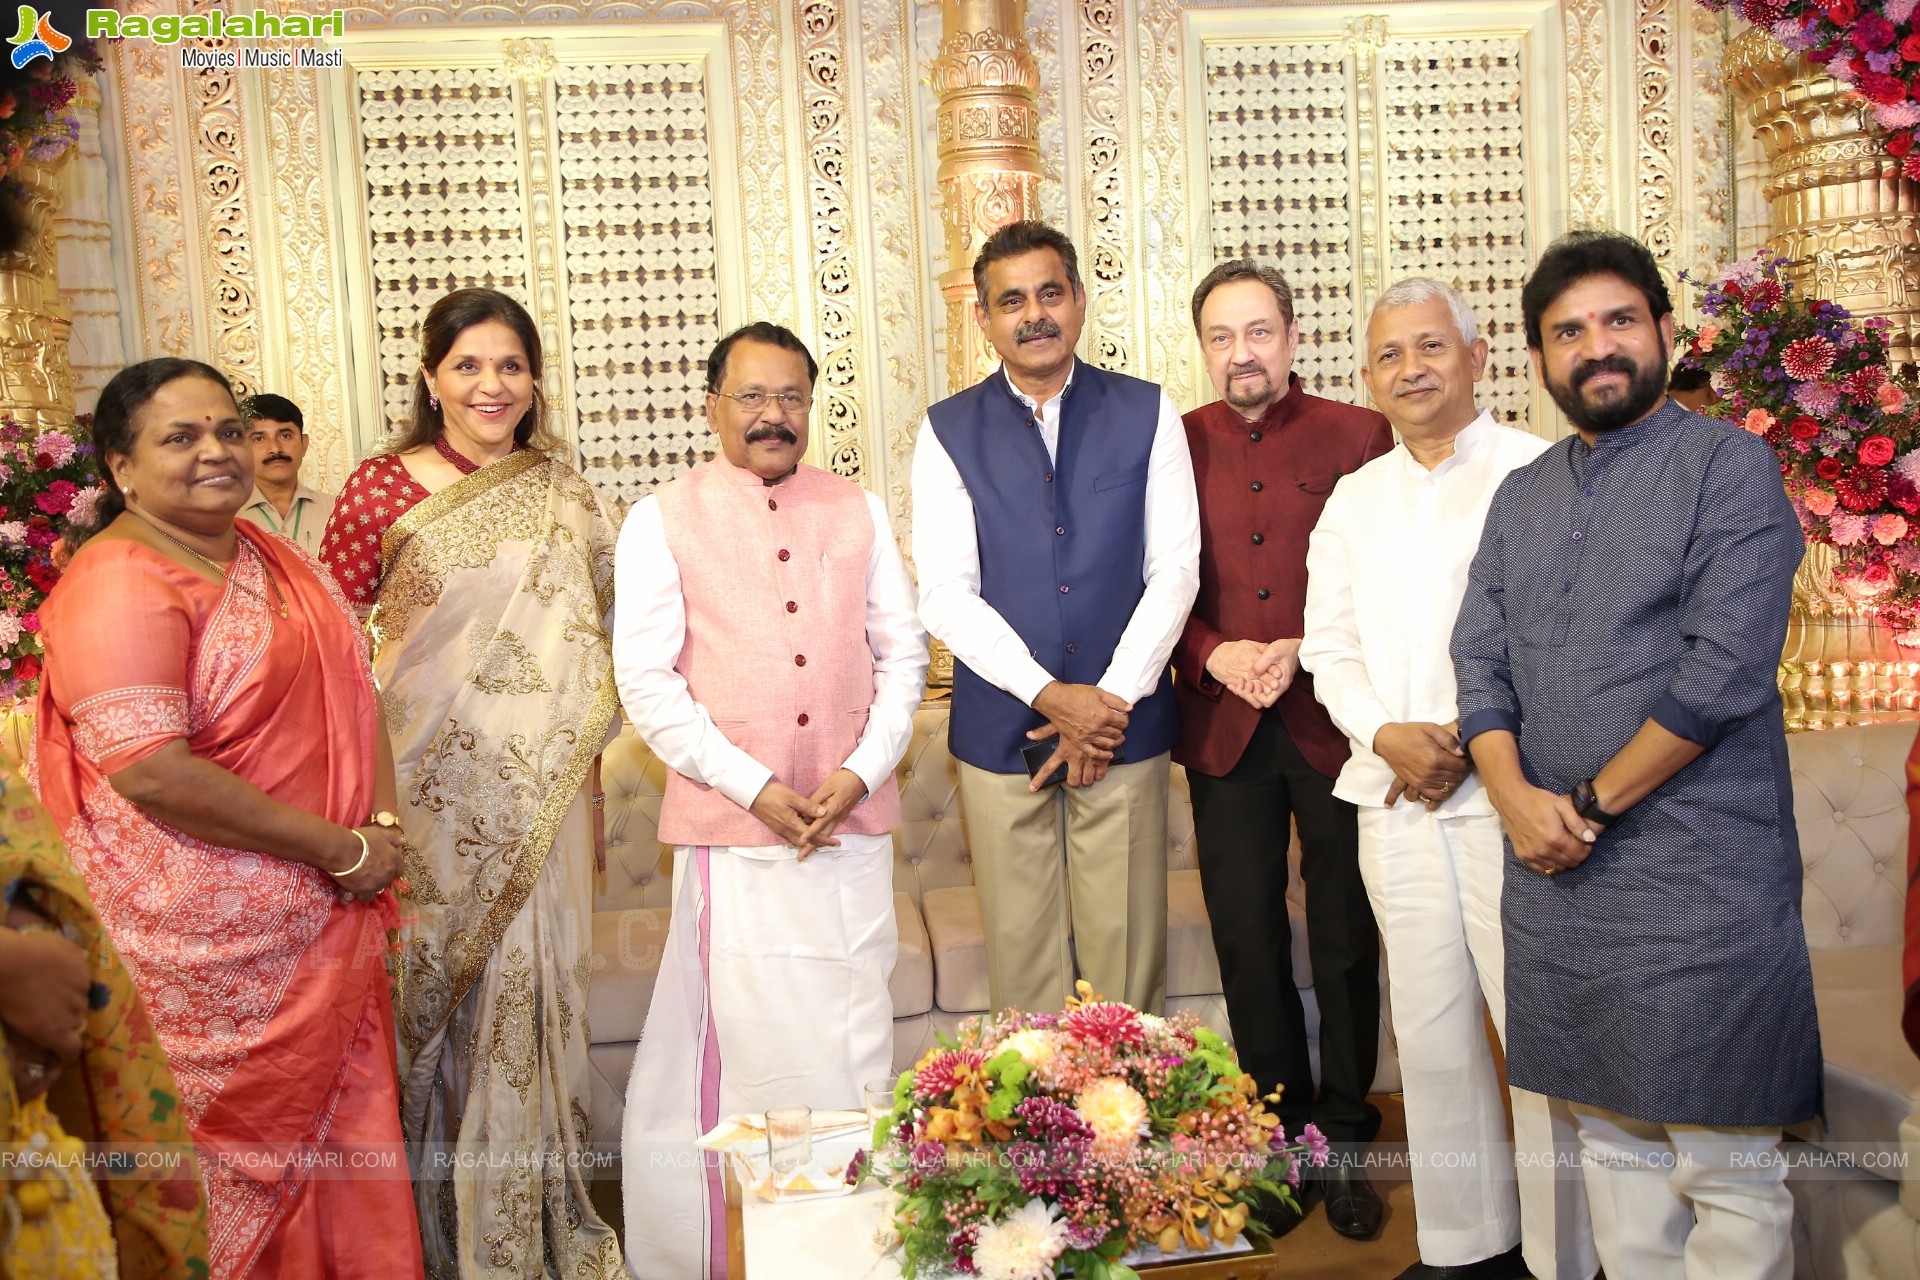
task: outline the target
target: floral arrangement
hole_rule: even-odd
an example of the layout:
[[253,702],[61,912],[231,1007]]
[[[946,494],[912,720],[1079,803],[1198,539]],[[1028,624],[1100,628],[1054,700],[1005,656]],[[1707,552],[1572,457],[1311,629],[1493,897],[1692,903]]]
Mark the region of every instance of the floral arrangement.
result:
[[78,91],[78,76],[95,74],[102,64],[93,41],[79,38],[51,59],[38,58],[0,78],[0,177],[10,174],[28,160],[44,164],[60,157],[78,138],[78,121],[66,111]]
[[1919,0],[1733,0],[1699,0],[1710,11],[1731,10],[1755,25],[1768,29],[1783,46],[1826,68],[1830,75],[1865,100],[1874,123],[1886,133],[1886,151],[1901,162],[1905,177],[1920,180],[1920,152],[1916,152],[1916,126],[1920,126],[1920,33],[1914,22]]
[[1121,1258],[1150,1246],[1166,1252],[1229,1244],[1251,1225],[1262,1198],[1294,1206],[1302,1156],[1324,1165],[1329,1144],[1310,1124],[1293,1146],[1223,1041],[1188,1014],[1165,1019],[1094,998],[1084,981],[1063,1014],[1018,1013],[971,1020],[898,1078],[893,1113],[876,1124],[874,1157],[849,1176],[872,1176],[899,1195],[893,1216],[908,1278],[957,1273],[992,1280],[1045,1280],[1070,1270],[1082,1280],[1129,1280],[1137,1275]]
[[104,491],[94,465],[89,415],[83,415],[72,430],[36,429],[9,417],[0,420],[0,706],[11,705],[34,697],[43,660],[38,611],[66,563],[67,548],[61,536],[68,523],[90,524]]
[[1890,375],[1881,320],[1854,322],[1846,310],[1829,301],[1802,298],[1778,271],[1782,263],[1763,254],[1734,264],[1705,286],[1700,308],[1710,319],[1697,330],[1681,330],[1682,365],[1709,370],[1722,401],[1710,411],[1762,436],[1777,450],[1786,487],[1809,541],[1829,545],[1837,551],[1835,582],[1855,600],[1875,603],[1903,646],[1917,644],[1916,613],[1920,611],[1920,420],[1916,420],[1916,392]]

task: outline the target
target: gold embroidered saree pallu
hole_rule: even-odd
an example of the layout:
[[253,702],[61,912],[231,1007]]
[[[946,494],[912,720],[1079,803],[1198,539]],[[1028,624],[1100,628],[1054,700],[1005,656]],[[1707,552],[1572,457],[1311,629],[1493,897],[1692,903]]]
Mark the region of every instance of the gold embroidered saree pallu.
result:
[[398,1018],[404,1055],[404,1109],[429,1274],[435,1277],[616,1277],[623,1273],[615,1237],[587,1202],[591,1136],[585,1007],[591,960],[592,840],[584,784],[618,708],[605,617],[611,603],[614,530],[590,487],[564,464],[521,450],[441,490],[399,517],[384,536],[378,605],[369,622],[377,647],[375,668],[394,752],[403,822],[414,848],[406,864],[412,922],[405,941]]

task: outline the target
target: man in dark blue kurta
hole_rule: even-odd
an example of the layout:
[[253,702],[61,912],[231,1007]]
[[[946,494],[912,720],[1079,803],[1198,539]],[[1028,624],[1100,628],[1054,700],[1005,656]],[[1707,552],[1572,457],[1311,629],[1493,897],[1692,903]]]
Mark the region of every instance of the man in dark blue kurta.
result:
[[1641,1280],[1703,1276],[1790,1277],[1792,1207],[1777,1149],[1781,1127],[1810,1118],[1820,1107],[1821,1054],[1800,907],[1801,873],[1776,672],[1802,540],[1772,452],[1760,438],[1685,410],[1663,392],[1674,326],[1667,291],[1645,246],[1615,233],[1575,233],[1548,249],[1522,295],[1534,368],[1577,432],[1505,480],[1494,498],[1453,638],[1462,735],[1509,833],[1504,890],[1510,1084],[1567,1100],[1579,1124],[1597,1248],[1606,1274]]

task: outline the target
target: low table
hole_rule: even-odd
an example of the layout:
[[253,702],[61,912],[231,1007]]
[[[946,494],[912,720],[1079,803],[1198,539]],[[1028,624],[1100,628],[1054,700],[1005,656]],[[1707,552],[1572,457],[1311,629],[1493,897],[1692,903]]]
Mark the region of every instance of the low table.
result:
[[[881,1222],[883,1192],[869,1186],[849,1196],[781,1204],[754,1201],[743,1205],[742,1192],[728,1160],[725,1178],[727,1250],[727,1280],[872,1280],[901,1280],[897,1256],[879,1254],[870,1241]],[[1256,1247],[1252,1253],[1138,1264],[1135,1269],[1153,1280],[1268,1280],[1277,1265],[1271,1248]]]

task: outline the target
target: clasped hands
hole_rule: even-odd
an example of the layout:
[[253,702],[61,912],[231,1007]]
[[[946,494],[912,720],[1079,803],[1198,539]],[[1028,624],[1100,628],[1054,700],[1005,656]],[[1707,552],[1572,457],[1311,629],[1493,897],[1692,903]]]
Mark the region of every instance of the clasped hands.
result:
[[53,1083],[61,1068],[78,1057],[88,1016],[91,975],[86,952],[38,914],[18,904],[7,909],[0,933],[0,1021],[6,1025],[6,1053],[17,1095],[23,1102],[44,1093]]
[[1030,782],[1030,792],[1036,792],[1063,762],[1067,768],[1066,785],[1076,787],[1091,785],[1105,777],[1128,727],[1132,704],[1097,686],[1053,681],[1047,684],[1033,700],[1032,708],[1047,718],[1048,723],[1026,734],[1029,739],[1038,742],[1053,736],[1059,738],[1054,751]]
[[1268,709],[1287,691],[1299,669],[1300,637],[1278,639],[1265,643],[1252,640],[1225,641],[1214,648],[1206,663],[1206,671],[1225,688],[1257,709]]
[[1515,856],[1525,865],[1549,877],[1584,863],[1604,828],[1579,814],[1569,797],[1522,781],[1491,795],[1504,823]]
[[1395,778],[1383,801],[1390,809],[1402,795],[1433,809],[1452,795],[1473,767],[1457,737],[1458,724],[1443,726],[1429,722],[1401,722],[1382,725],[1371,745],[1374,752],[1394,770]]
[[797,860],[803,861],[818,849],[840,846],[833,834],[850,811],[867,793],[867,784],[852,769],[840,768],[828,777],[810,797],[802,795],[777,779],[769,779],[751,805],[751,814],[797,851]]

